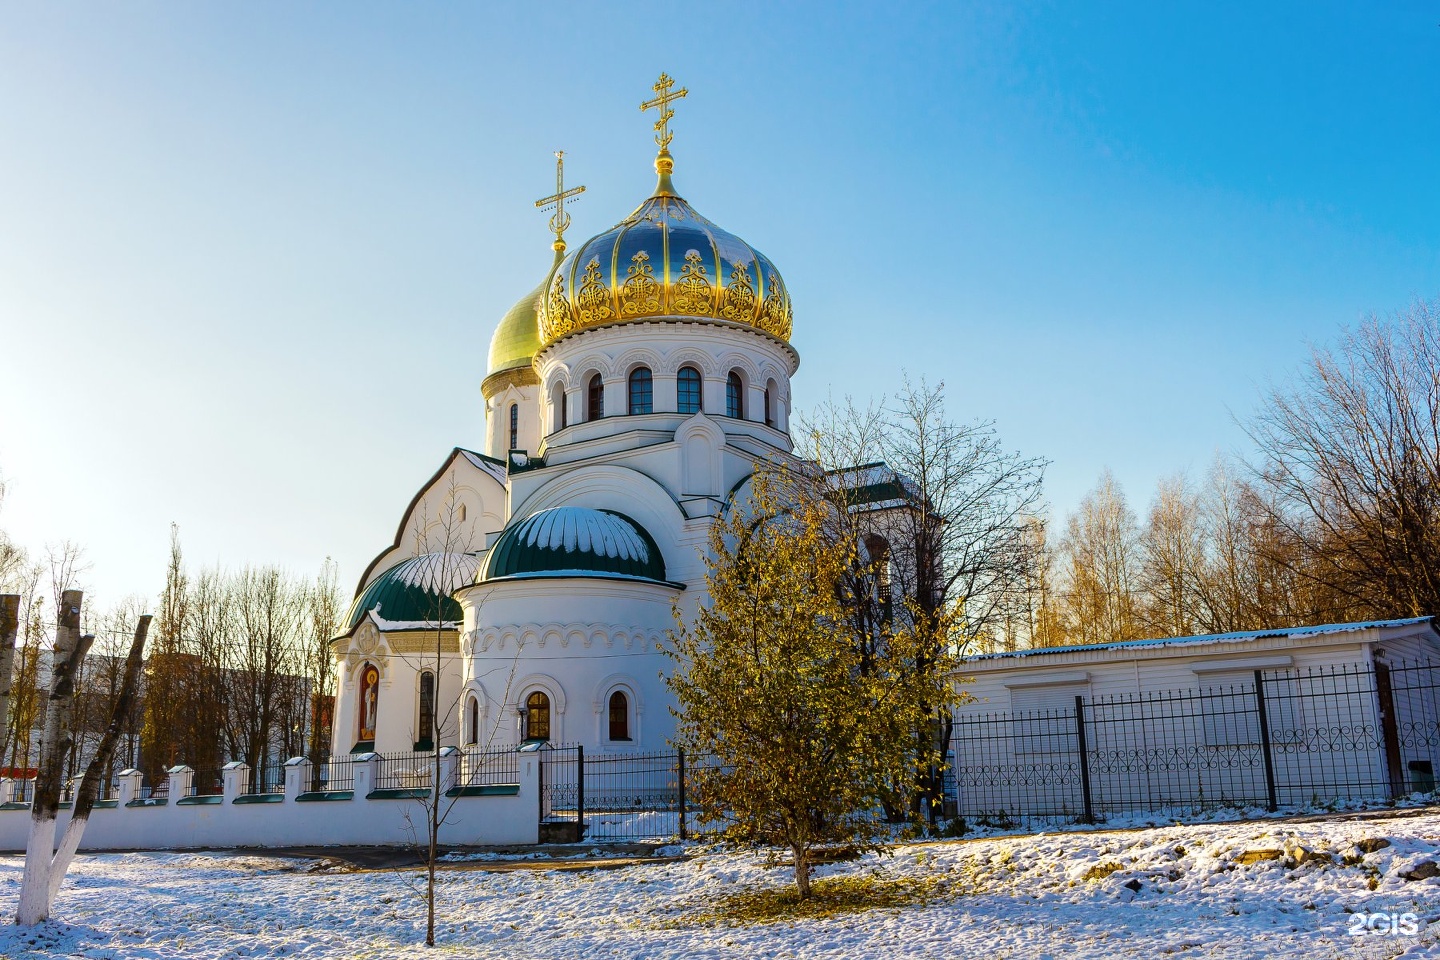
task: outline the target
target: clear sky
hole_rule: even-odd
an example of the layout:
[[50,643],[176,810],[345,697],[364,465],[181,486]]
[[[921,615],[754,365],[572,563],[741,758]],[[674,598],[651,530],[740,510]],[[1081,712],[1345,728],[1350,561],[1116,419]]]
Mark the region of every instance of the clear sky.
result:
[[333,555],[348,586],[390,537],[408,500],[454,445],[482,447],[480,384],[493,325],[548,268],[550,236],[532,200],[553,190],[553,150],[565,149],[570,180],[589,187],[573,211],[572,243],[611,226],[653,186],[651,121],[636,108],[662,69],[691,91],[674,120],[677,187],[700,211],[761,249],[782,269],[795,302],[796,403],[893,389],[904,371],[945,383],[954,415],[993,419],[1008,445],[1051,460],[1046,492],[1057,513],[1070,510],[1108,464],[1141,509],[1159,477],[1184,468],[1199,477],[1216,451],[1244,449],[1234,418],[1343,325],[1440,293],[1440,10],[1436,3],[724,4],[19,3],[0,1],[0,474],[11,484],[0,524],[31,549],[67,537],[88,548],[91,594],[102,602],[159,590],[172,520],[193,564],[271,562],[308,574]]

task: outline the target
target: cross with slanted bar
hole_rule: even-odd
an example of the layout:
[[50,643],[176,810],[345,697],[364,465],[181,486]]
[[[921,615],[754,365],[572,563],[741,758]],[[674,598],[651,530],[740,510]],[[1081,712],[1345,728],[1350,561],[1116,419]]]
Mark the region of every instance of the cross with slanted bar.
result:
[[655,141],[663,153],[668,151],[668,146],[674,135],[668,130],[668,123],[674,115],[674,111],[670,109],[669,104],[688,95],[688,88],[682,88],[678,91],[670,92],[675,81],[663,72],[653,88],[657,95],[654,99],[641,104],[640,110],[659,109],[659,118],[654,125],[656,132]]
[[555,194],[535,201],[535,206],[543,210],[555,210],[549,222],[549,228],[556,238],[554,245],[556,250],[563,251],[565,247],[563,235],[570,225],[571,219],[564,209],[565,201],[573,198],[584,192],[586,187],[582,185],[566,190],[563,181],[563,151],[557,151],[555,155],[557,159],[556,173],[557,185]]

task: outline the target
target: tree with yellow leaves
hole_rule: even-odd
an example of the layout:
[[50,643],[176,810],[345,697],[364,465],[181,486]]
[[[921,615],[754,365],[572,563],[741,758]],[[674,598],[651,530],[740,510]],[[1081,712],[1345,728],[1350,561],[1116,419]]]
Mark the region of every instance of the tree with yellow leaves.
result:
[[864,564],[857,544],[837,535],[828,502],[789,494],[778,479],[760,472],[754,479],[749,503],[739,503],[712,529],[706,579],[711,601],[691,625],[678,617],[667,652],[677,665],[667,681],[678,700],[677,742],[698,759],[691,767],[703,820],[725,823],[724,840],[737,845],[763,844],[790,850],[800,898],[810,897],[810,878],[817,851],[833,844],[879,850],[888,834],[875,815],[896,783],[908,783],[936,761],[915,738],[934,706],[952,700],[947,680],[950,664],[922,656],[923,669],[916,668],[919,645],[908,631],[896,631],[875,654],[863,657],[846,604],[848,576]]

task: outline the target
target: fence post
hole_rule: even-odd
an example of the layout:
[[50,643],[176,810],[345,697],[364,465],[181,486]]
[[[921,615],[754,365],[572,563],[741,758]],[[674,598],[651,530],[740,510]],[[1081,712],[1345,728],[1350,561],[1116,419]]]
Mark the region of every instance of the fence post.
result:
[[584,774],[584,749],[583,744],[577,746],[577,829],[576,842],[583,842],[585,829],[585,797]]
[[687,828],[686,819],[687,815],[686,776],[686,766],[683,748],[678,748],[677,753],[679,825],[679,841],[684,842],[687,838]]
[[1075,695],[1075,716],[1080,778],[1082,787],[1083,823],[1094,824],[1094,816],[1088,757],[1088,747],[1085,726],[1083,695]]
[[1278,806],[1278,800],[1271,746],[1271,739],[1263,685],[1263,671],[1257,668],[1254,673],[1254,678],[1261,748],[1267,792],[1267,810],[1274,813]]

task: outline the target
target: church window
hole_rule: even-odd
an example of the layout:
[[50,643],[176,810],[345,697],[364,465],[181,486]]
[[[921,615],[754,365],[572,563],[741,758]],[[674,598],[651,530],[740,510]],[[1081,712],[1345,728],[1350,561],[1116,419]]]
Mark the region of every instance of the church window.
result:
[[604,403],[603,382],[601,376],[597,373],[589,379],[587,391],[587,421],[594,421],[600,419],[604,416]]
[[518,404],[512,403],[509,408],[509,449],[518,449]]
[[461,523],[465,522],[467,518],[467,509],[466,504],[462,503],[458,505],[458,518]]
[[433,749],[435,721],[435,673],[428,671],[420,673],[417,736],[416,749]]
[[609,697],[608,714],[609,741],[627,741],[631,740],[629,732],[629,705],[627,696],[624,692],[616,691]]
[[628,384],[628,411],[630,415],[647,414],[652,412],[653,400],[653,383],[651,371],[646,367],[638,367],[630,374]]
[[548,695],[541,691],[535,691],[528,695],[525,703],[524,720],[524,739],[528,741],[548,741],[550,737],[550,701]]
[[565,384],[558,381],[552,388],[552,421],[555,430],[564,429],[568,424],[567,417]]
[[766,425],[773,428],[777,426],[777,420],[775,406],[775,396],[776,392],[774,380],[770,380],[767,384],[764,393],[763,404],[764,402],[764,421]]
[[680,368],[677,378],[678,398],[678,412],[686,414],[692,414],[698,412],[702,409],[701,398],[701,374],[693,367],[688,366]]
[[465,726],[465,741],[468,746],[477,744],[479,736],[479,703],[476,697],[472,696],[467,699]]
[[726,387],[726,416],[737,419],[743,419],[744,415],[743,392],[743,383],[738,371],[731,371],[728,376]]

